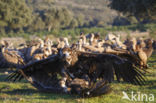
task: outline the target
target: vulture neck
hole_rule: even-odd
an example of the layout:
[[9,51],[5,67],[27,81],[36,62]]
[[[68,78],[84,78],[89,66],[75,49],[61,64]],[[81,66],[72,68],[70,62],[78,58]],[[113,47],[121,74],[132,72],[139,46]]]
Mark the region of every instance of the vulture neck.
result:
[[79,40],[78,49],[80,51],[82,51],[82,39]]
[[2,53],[6,52],[5,51],[5,47],[2,47],[1,50]]
[[136,50],[136,42],[133,41],[132,44],[132,48],[135,52]]
[[153,51],[153,47],[152,44],[148,44],[147,48],[143,49],[143,50],[146,54],[148,58],[152,55]]
[[44,41],[40,42],[40,48],[43,48],[44,46],[44,42],[42,42]]
[[118,37],[117,39],[116,37],[116,42],[119,47],[121,43],[121,42]]
[[86,43],[86,38],[87,37],[83,36],[83,45],[87,44]]
[[67,38],[65,38],[65,46],[69,47],[69,43]]
[[90,43],[91,45],[94,40],[94,35],[92,34],[90,39]]

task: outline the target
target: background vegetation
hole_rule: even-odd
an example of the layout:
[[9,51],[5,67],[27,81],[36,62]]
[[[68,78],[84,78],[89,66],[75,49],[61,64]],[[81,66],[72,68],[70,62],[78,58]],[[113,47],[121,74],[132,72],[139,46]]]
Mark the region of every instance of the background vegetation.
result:
[[118,11],[123,13],[127,16],[133,16],[140,22],[149,22],[151,20],[156,20],[156,1],[154,0],[110,0],[111,2],[110,4],[111,8],[112,8]]
[[[85,0],[0,0],[0,36],[4,37],[18,36],[27,37],[33,34],[37,35],[42,36],[49,34],[53,34],[55,36],[62,36],[72,35],[72,38],[81,32],[78,31],[89,32],[100,32],[104,34],[109,31],[120,30],[126,31],[129,30],[134,30],[138,29],[142,31],[146,31],[150,29],[155,29],[155,18],[154,20],[155,14],[155,2],[152,0],[147,4],[148,0],[142,0],[141,5],[136,5],[138,4],[137,0],[124,0],[125,7],[121,2],[122,0]],[[145,8],[142,9],[145,9],[151,6],[148,10],[149,15],[145,16],[147,12],[139,14],[140,9],[134,8],[140,6]],[[129,4],[129,3],[136,4],[134,7],[129,6],[131,7],[125,6]],[[133,7],[136,12],[130,11]],[[153,23],[151,25],[146,23]],[[154,31],[149,31],[152,32],[154,35]],[[127,9],[127,7],[131,9]]]
[[[156,24],[150,23],[152,24],[136,24],[124,26],[113,26],[97,27],[91,27],[89,28],[85,27],[81,28],[61,29],[53,29],[50,31],[45,30],[32,32],[26,32],[16,33],[12,32],[5,34],[5,33],[0,35],[0,38],[7,37],[22,37],[28,40],[34,36],[36,36],[42,38],[46,37],[47,36],[51,38],[52,39],[56,38],[57,37],[68,37],[70,41],[71,40],[73,41],[75,40],[79,37],[80,33],[80,32],[84,32],[85,34],[90,33],[98,33],[96,32],[100,33],[102,38],[104,38],[104,36],[108,33],[113,32],[111,33],[118,34],[115,32],[124,32],[122,33],[124,37],[130,36],[130,34],[133,34],[133,31],[149,32],[149,36],[148,34],[147,38],[152,37],[154,39],[156,39]],[[126,34],[123,34],[124,33]]]

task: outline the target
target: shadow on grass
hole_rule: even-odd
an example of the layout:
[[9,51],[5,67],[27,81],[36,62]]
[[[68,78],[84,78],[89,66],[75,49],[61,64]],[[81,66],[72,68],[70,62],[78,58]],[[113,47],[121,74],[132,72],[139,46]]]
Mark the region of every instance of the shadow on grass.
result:
[[5,73],[0,73],[0,82],[7,82],[9,81],[6,81],[7,75],[3,74]]
[[156,89],[156,85],[154,85],[149,87],[147,88],[149,89]]
[[38,93],[40,92],[34,89],[13,89],[15,90],[1,92],[1,93],[5,93],[11,95],[24,95],[31,94]]
[[64,94],[58,93],[59,94],[55,93],[43,93],[43,92],[38,95],[41,95],[37,98],[35,99],[41,99],[54,100],[63,99],[67,99],[65,100],[70,99],[70,100],[73,99],[80,98],[80,97],[73,95],[68,94]]
[[42,92],[35,89],[14,89],[16,90],[7,91],[3,91],[0,93],[4,93],[10,95],[17,95],[30,96],[34,94],[36,95],[36,94],[40,96],[34,97],[32,98],[34,99],[45,99],[49,100],[53,99],[51,100],[64,99],[72,99],[81,98],[79,97],[74,95],[66,94],[56,93],[46,92]]
[[150,60],[147,62],[152,63],[156,63],[156,60]]
[[[4,74],[5,73],[0,72],[0,82],[8,82],[6,83],[11,82],[7,80],[8,75]],[[24,79],[20,81],[16,81],[17,84],[17,82],[24,83],[29,83]]]
[[146,85],[152,85],[156,83],[156,80],[151,80],[147,79],[146,83],[148,84]]

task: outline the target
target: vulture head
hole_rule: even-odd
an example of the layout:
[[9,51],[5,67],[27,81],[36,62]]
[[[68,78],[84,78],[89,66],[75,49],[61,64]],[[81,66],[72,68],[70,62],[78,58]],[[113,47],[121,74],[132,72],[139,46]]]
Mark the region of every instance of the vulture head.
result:
[[147,39],[146,41],[145,39],[146,47],[147,48],[148,48],[152,46],[153,42],[153,40],[151,39]]
[[64,49],[60,50],[59,54],[61,58],[65,59],[66,62],[70,65],[74,65],[74,64],[78,59],[78,52],[77,54],[76,50],[69,48],[62,48]]

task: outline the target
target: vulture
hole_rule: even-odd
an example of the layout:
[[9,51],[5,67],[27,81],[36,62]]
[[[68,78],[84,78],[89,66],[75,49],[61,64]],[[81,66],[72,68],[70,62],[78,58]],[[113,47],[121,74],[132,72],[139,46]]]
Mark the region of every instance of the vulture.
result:
[[[2,53],[1,52],[0,60],[6,60],[1,63],[0,62],[0,67],[13,68],[18,68],[10,74],[7,78],[7,80],[16,81],[18,81],[25,78],[27,80],[36,88],[40,91],[46,91],[54,93],[62,93],[73,94],[78,95],[82,97],[92,97],[102,95],[107,93],[111,91],[110,83],[114,81],[116,77],[119,82],[127,82],[136,85],[145,85],[146,83],[146,78],[142,72],[141,68],[140,70],[138,64],[135,63],[139,62],[139,60],[132,56],[128,54],[120,54],[98,53],[94,53],[84,52],[73,49],[67,47],[63,48],[60,48],[57,53],[57,54],[50,55],[50,56],[41,60],[39,60],[27,63],[23,63],[22,59],[18,62],[10,63],[13,62],[8,59],[6,59],[4,54]],[[7,66],[11,63],[13,65]]]
[[1,47],[0,58],[0,68],[11,68],[15,67],[16,68],[20,68],[24,66],[25,64],[25,59],[23,53],[19,51],[13,49],[9,49],[4,46]]
[[146,46],[145,47],[140,43],[139,42],[136,46],[136,53],[139,57],[141,61],[141,64],[145,67],[147,68],[147,62],[148,58],[152,55],[153,51],[153,41],[151,39],[147,39],[146,41],[145,39]]
[[147,47],[143,48],[143,50],[146,54],[148,58],[152,55],[153,51],[153,40],[151,39],[147,39],[146,42],[146,46]]

